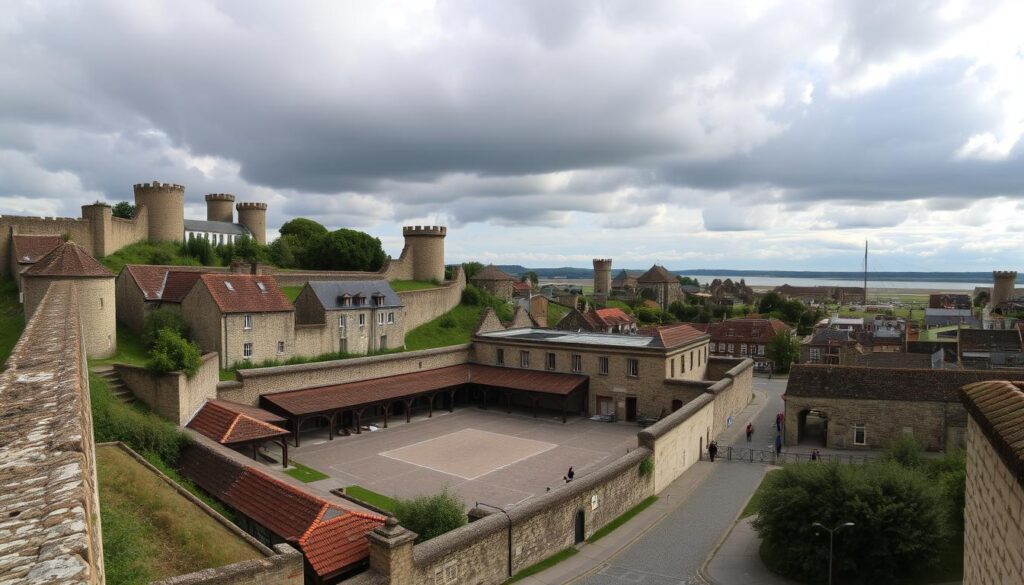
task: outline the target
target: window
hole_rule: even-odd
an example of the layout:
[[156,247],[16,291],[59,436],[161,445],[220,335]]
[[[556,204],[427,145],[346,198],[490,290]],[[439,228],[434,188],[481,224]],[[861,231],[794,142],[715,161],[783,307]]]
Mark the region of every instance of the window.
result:
[[762,344],[757,346],[757,354],[761,356],[765,356],[765,349],[766,351],[765,345]]
[[358,317],[358,324],[361,329],[365,326],[365,319],[366,315],[364,314],[359,314]]
[[686,365],[685,356],[680,356],[679,360],[680,364],[680,370],[681,374],[685,374],[686,370]]
[[860,424],[855,424],[853,427],[853,441],[854,445],[866,445],[866,429],[864,423]]
[[819,362],[821,357],[820,353],[820,349],[815,347],[811,347],[813,348],[809,348],[809,360],[811,363],[815,363]]
[[670,359],[670,378],[675,378],[676,374],[675,361],[673,358],[671,361]]
[[252,314],[245,314],[243,318],[243,328],[246,330],[251,330],[253,327],[253,319]]
[[694,356],[694,352],[690,351],[692,352],[689,352],[689,368],[691,371],[694,367],[694,362],[693,364]]
[[572,372],[578,373],[582,371],[582,358],[580,354],[575,354],[571,356],[571,362]]
[[740,346],[740,355],[742,356],[746,356],[747,354],[747,344],[739,344]]
[[504,349],[498,348],[496,351],[496,365],[501,366],[505,366],[505,360]]
[[344,330],[346,326],[346,316],[343,315],[338,317],[338,325],[339,329]]
[[385,323],[385,313],[381,312],[377,314],[378,320],[377,318],[378,325],[384,325]]
[[231,292],[235,292],[235,289],[233,285],[230,281],[225,281],[224,283],[227,290]]
[[285,342],[283,341],[278,341],[277,346],[277,353],[280,354],[284,354],[285,352]]
[[727,353],[731,355],[732,354],[734,353],[734,346],[731,342],[727,347]]
[[263,282],[257,281],[257,286],[261,293],[265,293],[269,291],[268,290],[266,286]]
[[547,370],[556,370],[556,355],[553,353],[546,353],[546,362],[545,366]]
[[395,322],[395,316],[394,312],[389,312],[387,315],[387,323],[390,324],[394,324]]
[[243,357],[246,359],[251,359],[253,351],[253,344],[248,342],[243,344]]
[[609,361],[608,357],[599,357],[599,375],[609,375]]
[[637,359],[629,358],[631,359],[627,359],[627,375],[630,377],[639,377],[639,363]]
[[104,301],[102,297],[99,298],[100,309],[103,309],[104,303]]
[[520,368],[529,368],[529,359],[530,355],[528,351],[520,351]]

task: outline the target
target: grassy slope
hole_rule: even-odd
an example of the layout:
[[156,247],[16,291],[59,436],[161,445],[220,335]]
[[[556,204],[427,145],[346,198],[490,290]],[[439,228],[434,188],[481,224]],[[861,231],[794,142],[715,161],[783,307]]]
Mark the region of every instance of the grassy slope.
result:
[[178,244],[171,242],[152,242],[144,241],[129,245],[99,260],[115,274],[119,273],[125,264],[154,264],[200,266],[200,262],[194,258],[181,255]]
[[13,349],[25,326],[23,308],[18,302],[18,294],[13,280],[7,279],[0,282],[0,370]]
[[392,289],[396,292],[401,292],[434,288],[438,288],[438,284],[427,281],[405,280],[394,280],[389,283]]
[[554,303],[548,303],[547,324],[540,324],[549,327],[555,327],[560,320],[569,312],[570,308]]
[[108,583],[124,584],[147,583],[151,581],[259,557],[259,552],[181,496],[159,478],[118,449],[104,448],[97,450],[97,460],[104,548],[104,559]]
[[281,289],[283,293],[293,304],[297,297],[301,292],[303,288],[302,286],[282,286]]
[[148,357],[148,353],[145,348],[140,337],[133,331],[127,327],[119,323],[117,326],[117,353],[109,358],[89,360],[90,366],[120,363],[141,366],[145,366]]

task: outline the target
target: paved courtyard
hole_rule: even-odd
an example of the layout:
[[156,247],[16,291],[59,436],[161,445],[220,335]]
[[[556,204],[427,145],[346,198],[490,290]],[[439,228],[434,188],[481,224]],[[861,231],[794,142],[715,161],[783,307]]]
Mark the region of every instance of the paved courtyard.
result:
[[304,432],[301,448],[288,450],[291,458],[332,477],[310,485],[325,491],[339,487],[358,485],[384,495],[405,498],[437,492],[446,487],[461,498],[468,508],[479,502],[504,507],[515,505],[562,483],[562,477],[572,465],[577,478],[597,470],[636,446],[636,434],[640,429],[634,424],[596,422],[580,418],[571,418],[564,425],[558,417],[540,415],[536,420],[529,415],[465,407],[452,412],[435,412],[433,418],[414,417],[411,423],[394,422],[386,429],[327,440],[326,432]]

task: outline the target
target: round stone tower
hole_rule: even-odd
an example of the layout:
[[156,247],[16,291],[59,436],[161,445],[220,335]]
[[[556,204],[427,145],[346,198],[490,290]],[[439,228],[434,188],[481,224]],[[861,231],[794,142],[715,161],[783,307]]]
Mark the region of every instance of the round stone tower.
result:
[[238,212],[238,223],[244,226],[251,232],[253,237],[259,244],[266,245],[266,216],[267,204],[258,202],[243,202],[237,204],[236,208]]
[[446,226],[404,226],[403,231],[405,244],[412,251],[413,271],[412,279],[421,281],[444,280],[445,271],[444,250],[444,239],[446,235]]
[[593,295],[596,301],[601,302],[605,302],[608,298],[611,287],[611,281],[612,259],[593,259],[593,267],[594,271],[593,282]]
[[184,236],[184,185],[154,182],[134,185],[135,206],[145,206],[148,210],[149,241],[181,241]]
[[993,271],[994,284],[990,301],[991,307],[996,307],[1002,303],[1009,300],[1013,297],[1017,275],[1017,271]]
[[234,223],[234,207],[235,195],[226,193],[216,194],[211,193],[205,196],[205,200],[207,204],[207,220],[212,221]]

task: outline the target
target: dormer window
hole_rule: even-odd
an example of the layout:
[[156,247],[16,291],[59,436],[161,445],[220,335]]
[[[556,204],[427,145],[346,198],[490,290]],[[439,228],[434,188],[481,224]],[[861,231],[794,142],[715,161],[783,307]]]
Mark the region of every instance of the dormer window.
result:
[[385,298],[383,294],[378,293],[373,295],[373,302],[374,306],[383,306]]
[[365,296],[364,296],[360,294],[354,297],[354,305],[357,306],[361,306],[365,304]]
[[257,286],[261,293],[265,293],[269,291],[268,290],[266,286],[263,282],[257,281]]
[[352,307],[352,297],[347,293],[337,297],[338,304],[342,307]]
[[231,292],[235,292],[236,290],[233,285],[230,281],[225,281],[224,283],[227,290]]

